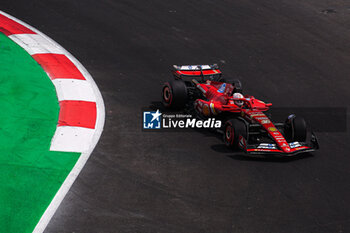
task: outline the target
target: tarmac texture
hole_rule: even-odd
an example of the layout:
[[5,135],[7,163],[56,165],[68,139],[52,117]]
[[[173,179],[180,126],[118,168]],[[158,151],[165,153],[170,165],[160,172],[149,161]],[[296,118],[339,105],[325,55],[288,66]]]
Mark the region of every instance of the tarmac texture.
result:
[[[290,159],[248,158],[226,149],[219,137],[211,133],[191,132],[145,132],[141,130],[142,109],[159,103],[162,83],[172,78],[169,69],[172,64],[207,64],[218,63],[225,77],[241,78],[245,92],[280,107],[349,107],[350,47],[350,3],[344,0],[322,0],[298,1],[276,0],[198,1],[140,0],[128,1],[94,0],[58,1],[15,1],[3,0],[1,9],[39,29],[72,53],[91,73],[103,96],[106,107],[106,123],[100,142],[48,226],[45,232],[167,232],[171,233],[222,232],[350,232],[350,183],[349,130],[345,127],[343,132],[316,132],[321,146],[319,151]],[[334,120],[323,124],[335,124],[338,119]]]

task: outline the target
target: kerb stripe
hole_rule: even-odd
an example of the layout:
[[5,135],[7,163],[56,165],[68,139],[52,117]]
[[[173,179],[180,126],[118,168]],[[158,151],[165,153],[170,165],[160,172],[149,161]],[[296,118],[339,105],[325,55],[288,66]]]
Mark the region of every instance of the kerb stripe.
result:
[[8,36],[14,34],[35,34],[35,32],[34,32],[28,28],[3,15],[0,14],[0,32],[1,32]]
[[103,129],[105,117],[104,103],[100,92],[92,77],[82,64],[66,50],[57,43],[36,29],[4,12],[0,11],[0,31],[6,35],[30,54],[46,72],[53,83],[55,87],[60,105],[60,110],[58,122],[55,134],[52,139],[51,143],[50,150],[54,151],[75,152],[81,152],[80,157],[53,199],[38,223],[34,230],[35,233],[40,233],[44,231],[47,225],[68,191],[89,157],[97,143],[101,135]]
[[84,76],[81,73],[73,63],[63,54],[58,54],[49,53],[45,54],[36,54],[31,56],[39,63],[49,76],[51,80],[58,79],[58,78],[65,79],[74,79],[85,80]]
[[80,101],[72,101],[66,100],[60,102],[60,110],[59,117],[58,126],[71,126],[88,128],[93,129],[95,128],[95,124],[97,115],[96,110],[96,103],[94,102]]

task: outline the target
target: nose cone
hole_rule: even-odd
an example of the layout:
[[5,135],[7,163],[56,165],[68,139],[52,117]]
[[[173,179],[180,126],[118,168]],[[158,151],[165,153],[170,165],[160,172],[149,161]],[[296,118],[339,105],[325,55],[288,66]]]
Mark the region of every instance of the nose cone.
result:
[[288,153],[292,150],[291,149],[289,146],[284,146],[286,147],[282,147],[283,152]]

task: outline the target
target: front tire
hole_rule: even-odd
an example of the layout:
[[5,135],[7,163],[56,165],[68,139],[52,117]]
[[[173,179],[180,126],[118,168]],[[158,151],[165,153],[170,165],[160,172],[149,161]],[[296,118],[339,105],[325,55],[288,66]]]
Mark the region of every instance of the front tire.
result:
[[284,130],[286,137],[292,141],[295,141],[302,142],[306,141],[307,133],[307,126],[306,122],[303,117],[298,117],[293,114],[286,119],[285,126]]
[[224,133],[223,138],[224,142],[227,147],[235,149],[239,148],[239,137],[240,135],[246,138],[246,134],[247,134],[246,130],[246,126],[244,122],[240,120],[236,119],[231,119],[226,122],[224,128]]

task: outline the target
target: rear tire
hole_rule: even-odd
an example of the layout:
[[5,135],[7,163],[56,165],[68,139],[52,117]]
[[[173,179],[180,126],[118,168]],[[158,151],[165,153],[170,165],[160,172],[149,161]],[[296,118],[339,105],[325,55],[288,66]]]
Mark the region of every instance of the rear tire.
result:
[[246,126],[244,122],[240,120],[236,119],[231,119],[226,122],[224,128],[224,133],[223,138],[225,145],[229,147],[230,148],[236,149],[239,148],[239,137],[240,135],[246,138],[246,134],[247,134],[246,130]]
[[180,109],[184,108],[188,100],[188,94],[186,84],[181,80],[172,80],[166,83],[165,83],[162,89],[162,102],[165,107],[175,109]]

